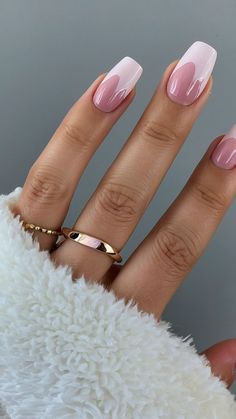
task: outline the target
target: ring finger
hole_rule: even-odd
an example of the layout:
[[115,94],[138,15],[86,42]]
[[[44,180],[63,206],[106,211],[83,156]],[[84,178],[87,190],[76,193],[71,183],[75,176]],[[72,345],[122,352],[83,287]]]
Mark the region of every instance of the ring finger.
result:
[[[60,230],[61,225],[67,213],[68,208],[75,189],[82,174],[93,154],[112,127],[131,102],[135,94],[134,87],[142,72],[142,67],[130,57],[126,57],[113,68],[118,75],[113,76],[112,82],[108,86],[103,74],[98,78],[71,108],[61,123],[51,139],[39,157],[30,170],[18,201],[14,209],[15,214],[20,214],[26,223],[33,224],[52,230]],[[105,84],[113,98],[109,103],[104,101],[99,110],[92,99],[95,91]],[[55,236],[51,236],[38,232],[34,232],[39,241],[41,248],[50,250],[56,240]]]
[[[193,125],[208,98],[211,88],[211,78],[208,83],[216,58],[216,51],[206,43],[196,42],[191,46],[178,63],[172,63],[167,69],[151,101],[125,145],[101,181],[96,191],[88,202],[74,226],[73,230],[81,231],[110,243],[118,249],[122,248],[130,236],[149,203]],[[61,264],[68,264],[73,267],[74,276],[84,275],[88,278],[95,280],[101,280],[112,264],[112,259],[106,255],[96,252],[85,246],[79,246],[71,240],[66,240],[53,254],[55,261]]]

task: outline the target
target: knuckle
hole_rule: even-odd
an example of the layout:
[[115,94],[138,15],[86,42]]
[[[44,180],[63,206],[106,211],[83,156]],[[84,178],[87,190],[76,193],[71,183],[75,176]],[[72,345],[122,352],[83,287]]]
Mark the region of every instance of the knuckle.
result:
[[57,201],[65,200],[68,193],[68,189],[65,184],[59,176],[55,174],[53,170],[45,167],[37,169],[37,168],[33,166],[30,171],[28,178],[27,187],[27,198],[31,203],[42,206],[48,206]]
[[89,140],[86,135],[81,126],[79,125],[74,124],[66,120],[62,122],[63,135],[66,141],[70,144],[77,147],[79,146],[80,149],[85,150],[88,148]]
[[140,194],[137,190],[133,189],[128,186],[120,184],[113,182],[107,182],[102,185],[96,194],[95,199],[95,208],[99,215],[105,218],[106,222],[110,219],[112,223],[114,222],[120,224],[127,224],[131,222],[138,217],[139,210],[141,205],[141,198]]
[[141,127],[142,133],[144,140],[158,147],[166,147],[171,146],[177,143],[178,141],[178,136],[175,132],[171,130],[171,128],[154,120],[147,120],[144,122],[142,122]]
[[218,215],[222,214],[229,202],[229,200],[224,192],[217,192],[215,191],[210,187],[200,182],[196,182],[192,189],[196,196],[197,194],[197,199],[201,201],[203,204],[211,209]]
[[171,277],[178,277],[189,271],[200,254],[199,238],[195,232],[185,228],[181,228],[170,225],[166,225],[157,232],[152,243],[152,255],[154,258]]

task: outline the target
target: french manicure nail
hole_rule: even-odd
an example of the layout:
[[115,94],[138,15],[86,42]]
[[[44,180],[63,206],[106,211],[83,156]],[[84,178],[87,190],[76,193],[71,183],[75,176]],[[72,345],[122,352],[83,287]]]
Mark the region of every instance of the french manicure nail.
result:
[[93,97],[93,102],[97,108],[105,112],[110,112],[117,108],[134,87],[141,75],[143,70],[141,66],[133,59],[130,57],[125,57],[120,61],[110,70],[101,83],[98,87]]
[[236,364],[235,362],[232,370],[232,375],[234,382],[236,379]]
[[217,56],[216,50],[208,44],[196,40],[185,53],[177,64],[171,75],[167,84],[167,94],[173,101],[183,105],[190,105],[198,98],[204,89],[209,79],[215,64]]
[[235,124],[222,139],[218,144],[213,152],[211,157],[214,164],[218,167],[225,169],[232,169],[235,165],[236,167],[236,124]]

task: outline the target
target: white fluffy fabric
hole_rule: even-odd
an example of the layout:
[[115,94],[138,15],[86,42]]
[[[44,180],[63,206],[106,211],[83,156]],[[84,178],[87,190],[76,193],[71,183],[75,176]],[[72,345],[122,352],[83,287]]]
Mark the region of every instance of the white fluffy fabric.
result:
[[93,418],[98,419],[156,419],[160,418],[177,419],[236,419],[236,404],[233,396],[222,381],[213,376],[205,358],[197,354],[191,340],[182,339],[170,333],[170,325],[163,321],[157,322],[153,316],[138,311],[136,306],[126,305],[123,300],[117,300],[113,294],[106,291],[101,285],[88,283],[83,276],[76,283],[72,282],[70,267],[55,267],[51,261],[48,252],[40,251],[37,242],[32,240],[31,234],[24,231],[18,217],[13,217],[10,207],[20,194],[22,188],[17,188],[9,196],[0,196],[0,397],[2,408],[0,417],[16,419],[89,419]]

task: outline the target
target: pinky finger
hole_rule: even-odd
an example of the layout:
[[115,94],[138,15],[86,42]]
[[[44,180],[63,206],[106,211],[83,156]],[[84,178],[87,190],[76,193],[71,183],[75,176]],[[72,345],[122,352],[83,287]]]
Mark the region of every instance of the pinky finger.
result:
[[218,343],[204,351],[203,353],[206,357],[210,363],[213,374],[217,376],[221,379],[226,383],[227,387],[230,387],[236,379],[236,339],[229,339],[231,340],[226,340]]

